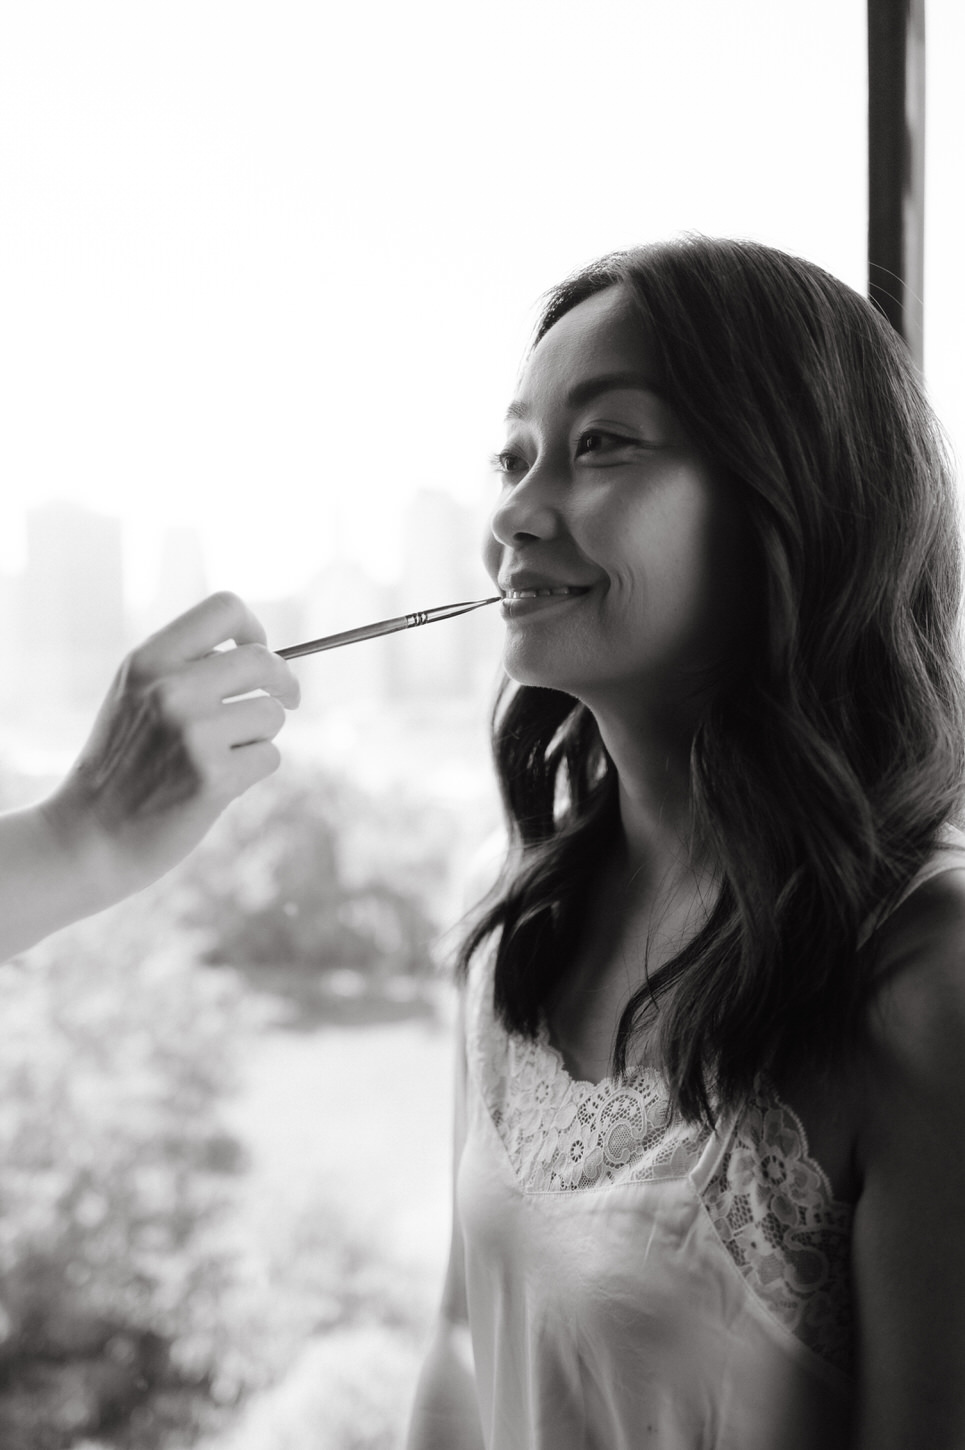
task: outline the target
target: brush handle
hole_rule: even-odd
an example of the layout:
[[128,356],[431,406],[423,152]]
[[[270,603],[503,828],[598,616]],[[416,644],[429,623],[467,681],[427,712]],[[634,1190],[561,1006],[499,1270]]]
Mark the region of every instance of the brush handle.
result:
[[276,651],[280,656],[286,660],[347,645],[367,639],[403,630],[411,626],[409,622],[412,616],[400,616],[286,648]]
[[276,651],[278,655],[286,660],[347,645],[367,639],[416,627],[471,611],[500,600],[501,596],[494,596],[483,600],[460,603],[412,613],[367,625]]

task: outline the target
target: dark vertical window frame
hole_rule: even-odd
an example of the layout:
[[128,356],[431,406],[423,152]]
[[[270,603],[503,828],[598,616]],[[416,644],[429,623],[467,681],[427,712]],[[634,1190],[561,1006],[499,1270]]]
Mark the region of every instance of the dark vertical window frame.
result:
[[903,337],[920,369],[923,365],[924,215],[925,198],[925,0],[868,0],[868,148],[869,170],[868,293]]

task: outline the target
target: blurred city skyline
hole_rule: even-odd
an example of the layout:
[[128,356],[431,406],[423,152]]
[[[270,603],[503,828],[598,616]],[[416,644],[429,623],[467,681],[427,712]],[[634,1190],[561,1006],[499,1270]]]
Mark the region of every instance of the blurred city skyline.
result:
[[[487,465],[542,292],[577,265],[611,249],[691,231],[752,237],[812,258],[863,293],[866,287],[866,0],[816,0],[805,10],[761,0],[597,0],[470,0],[455,9],[438,1],[321,8],[306,0],[165,0],[93,0],[79,8],[35,0],[0,9],[0,386],[0,606],[6,718],[34,714],[57,693],[47,676],[58,651],[71,654],[58,687],[92,695],[124,633],[129,644],[207,589],[232,588],[264,613],[272,644],[349,627],[374,616],[486,593],[478,549],[495,486]],[[956,0],[928,0],[925,363],[930,394],[960,456],[965,456],[965,311],[957,255],[965,7]],[[418,638],[376,643],[300,667],[308,688],[360,699],[396,670],[430,677],[447,639],[481,643],[477,675],[492,673],[499,623],[485,612]],[[99,549],[121,553],[123,607],[113,564],[112,603],[62,594],[88,532],[87,574]],[[47,605],[20,590],[42,511],[65,506],[63,540],[47,539]],[[406,543],[423,497],[439,495],[455,506],[431,550]],[[57,643],[43,634],[59,587],[69,621]],[[97,632],[99,664],[74,640]],[[102,538],[87,515],[114,519]]]
[[[488,464],[540,294],[563,275],[601,251],[689,231],[750,236],[810,257],[864,292],[866,205],[865,0],[816,0],[804,10],[760,0],[602,0],[589,11],[579,0],[471,0],[455,9],[436,0],[358,8],[287,3],[93,0],[79,8],[38,0],[0,12],[0,179],[6,220],[0,235],[0,387],[6,406],[0,441],[0,569],[23,565],[26,509],[60,497],[121,517],[134,585],[151,576],[165,529],[182,524],[202,533],[210,584],[262,599],[304,587],[332,555],[349,556],[386,583],[397,575],[396,543],[406,502],[422,488],[441,489],[485,517]],[[929,0],[926,367],[937,408],[962,452],[965,381],[957,252],[963,8],[956,0]]]

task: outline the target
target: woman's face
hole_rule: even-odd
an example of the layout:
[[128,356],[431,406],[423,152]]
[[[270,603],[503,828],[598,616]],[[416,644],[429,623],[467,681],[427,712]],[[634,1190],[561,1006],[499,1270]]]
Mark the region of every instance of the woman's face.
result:
[[731,491],[687,437],[661,393],[654,348],[623,289],[614,286],[575,306],[551,328],[531,354],[507,417],[508,435],[498,461],[502,487],[485,550],[485,565],[504,597],[501,607],[506,624],[504,666],[515,681],[564,690],[590,706],[659,704],[662,708],[698,703],[709,687],[708,671],[726,661],[740,625],[747,570],[746,530]]

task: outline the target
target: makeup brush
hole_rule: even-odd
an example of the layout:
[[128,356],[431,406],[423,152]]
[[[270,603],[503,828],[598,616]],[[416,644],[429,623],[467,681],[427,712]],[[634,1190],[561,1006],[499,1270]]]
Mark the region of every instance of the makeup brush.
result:
[[395,617],[276,651],[283,659],[290,659],[355,643],[364,640],[420,626],[460,615],[499,601],[501,595],[477,601],[458,603]]

